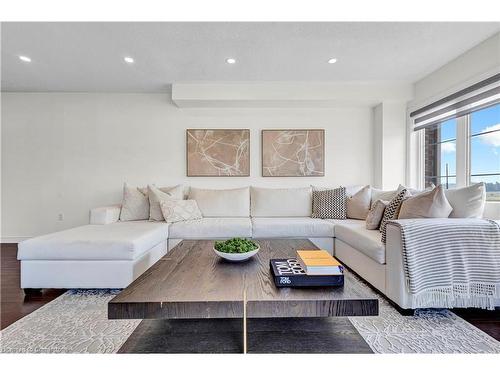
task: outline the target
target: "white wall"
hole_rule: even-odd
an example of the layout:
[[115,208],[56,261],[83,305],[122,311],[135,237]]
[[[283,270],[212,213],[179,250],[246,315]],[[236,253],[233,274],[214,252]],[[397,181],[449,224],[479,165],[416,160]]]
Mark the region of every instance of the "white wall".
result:
[[400,184],[405,184],[406,175],[405,171],[406,159],[406,102],[393,102],[385,101],[375,107],[373,111],[374,135],[374,159],[373,180],[375,186],[388,190],[393,190]]
[[[2,240],[32,236],[87,223],[89,208],[120,201],[123,181],[139,185],[154,183],[160,185],[183,184],[219,188],[245,185],[304,186],[309,184],[328,185],[372,183],[373,171],[372,110],[369,106],[355,108],[275,109],[181,109],[173,105],[166,94],[19,93],[2,93]],[[326,177],[306,178],[261,178],[260,173],[260,130],[266,128],[285,128],[289,127],[326,128]],[[187,178],[185,171],[185,129],[190,127],[251,128],[251,177]],[[60,213],[64,214],[64,222],[57,221]]]
[[417,107],[425,105],[473,84],[496,73],[500,72],[500,33],[497,33],[458,57],[415,83],[415,96],[409,107],[413,109]]

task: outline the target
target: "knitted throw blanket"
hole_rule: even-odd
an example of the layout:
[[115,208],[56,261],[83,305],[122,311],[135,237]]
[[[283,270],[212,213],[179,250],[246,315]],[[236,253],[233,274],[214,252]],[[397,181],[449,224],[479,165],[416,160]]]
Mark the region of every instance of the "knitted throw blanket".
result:
[[494,309],[494,299],[500,299],[500,225],[494,221],[483,219],[409,219],[390,221],[390,225],[397,225],[401,228],[403,264],[408,291],[414,296],[415,307],[474,307],[488,309]]

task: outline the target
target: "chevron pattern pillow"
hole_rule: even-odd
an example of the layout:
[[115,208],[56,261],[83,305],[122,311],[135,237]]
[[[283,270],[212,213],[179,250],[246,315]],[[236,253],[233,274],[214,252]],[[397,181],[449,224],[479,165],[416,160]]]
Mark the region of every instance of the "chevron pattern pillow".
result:
[[380,231],[382,234],[382,243],[386,244],[386,228],[388,220],[394,220],[398,218],[399,213],[402,203],[406,199],[411,195],[407,189],[403,189],[392,199],[386,207],[384,213],[382,220],[380,224]]
[[312,196],[313,205],[312,210],[312,218],[331,219],[346,219],[346,187],[340,187],[338,188],[329,190],[313,191]]

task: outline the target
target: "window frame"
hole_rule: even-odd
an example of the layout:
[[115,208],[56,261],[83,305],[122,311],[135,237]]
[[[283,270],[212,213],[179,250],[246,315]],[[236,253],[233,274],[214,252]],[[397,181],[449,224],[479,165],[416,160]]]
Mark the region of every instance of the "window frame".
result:
[[[473,112],[456,118],[457,122],[456,127],[456,171],[455,175],[457,188],[471,186],[473,177],[488,176],[500,176],[500,169],[497,173],[471,174],[471,160],[472,156],[471,141],[474,137],[490,132],[471,134],[471,116]],[[423,131],[419,131],[420,135],[418,139],[419,148],[421,155],[418,168],[419,176],[418,180],[421,187],[425,186],[426,177],[425,170],[425,160],[426,156],[425,143],[425,130]],[[495,200],[488,200],[488,196],[486,201],[495,202]],[[500,105],[499,103],[491,105],[493,106]],[[490,131],[495,132],[500,131],[500,130]],[[477,111],[484,109],[483,107]],[[440,143],[450,141],[448,140]]]

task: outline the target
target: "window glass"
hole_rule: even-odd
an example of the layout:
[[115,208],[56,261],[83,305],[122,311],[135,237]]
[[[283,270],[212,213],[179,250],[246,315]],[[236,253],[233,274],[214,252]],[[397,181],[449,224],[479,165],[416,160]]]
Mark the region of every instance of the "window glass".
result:
[[495,105],[470,114],[470,183],[484,182],[486,186],[487,196],[487,200],[500,200],[500,104]]

